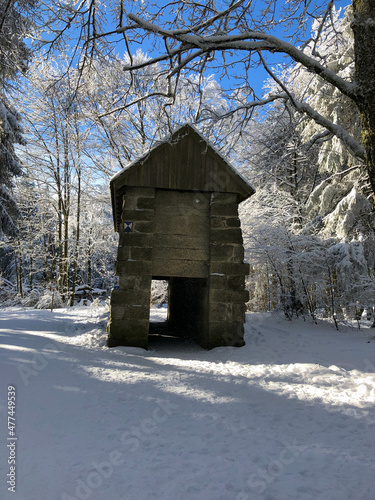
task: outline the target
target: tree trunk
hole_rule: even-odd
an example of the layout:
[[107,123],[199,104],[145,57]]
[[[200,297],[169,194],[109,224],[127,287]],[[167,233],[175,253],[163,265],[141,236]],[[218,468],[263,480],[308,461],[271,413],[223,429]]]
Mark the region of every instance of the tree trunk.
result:
[[27,212],[28,222],[29,244],[29,249],[28,247],[29,255],[29,285],[30,291],[33,290],[33,275],[34,271],[33,266],[33,256],[34,244],[32,236],[33,235],[32,218],[30,211],[28,208]]
[[374,57],[375,51],[375,2],[372,0],[353,0],[353,5],[354,19],[352,26],[354,37],[355,60],[356,80],[358,84],[358,93],[357,104],[359,108],[361,119],[362,137],[365,150],[365,156],[367,169],[373,193],[375,194],[375,61]]
[[16,281],[17,293],[19,293],[19,272],[18,261],[17,254],[17,250],[14,246],[14,261],[16,277]]
[[63,218],[62,203],[63,205],[61,191],[59,188],[58,193],[59,198],[58,201],[58,273],[57,288],[62,295],[63,291],[62,285],[63,265]]
[[91,244],[91,227],[89,230],[88,244],[87,247],[87,283],[90,287],[92,283],[92,267]]
[[81,170],[79,164],[77,171],[78,181],[77,204],[76,227],[76,235],[75,248],[73,268],[72,291],[70,301],[70,306],[73,307],[75,298],[76,285],[77,277],[78,259],[79,255],[80,231],[80,222],[81,200]]
[[48,268],[48,261],[49,241],[49,234],[47,233],[46,235],[46,232],[43,236],[43,245],[44,259],[44,263],[43,276],[46,282],[46,283],[50,283],[51,279],[50,272]]
[[29,266],[29,282],[30,290],[33,290],[33,271],[34,273],[33,267],[33,263],[32,248],[30,248]]
[[63,241],[61,246],[62,254],[62,258],[61,262],[62,266],[60,273],[61,285],[61,293],[63,301],[65,302],[69,294],[69,281],[68,277],[69,269],[69,226],[70,204],[70,172],[69,149],[68,124],[66,123],[65,125],[63,141],[64,155],[64,166],[63,189]]
[[63,267],[62,286],[63,292],[62,296],[64,303],[69,294],[69,282],[68,278],[69,266],[69,213],[64,212],[64,234],[63,257]]
[[18,293],[23,299],[23,265],[22,252],[20,239],[18,236],[17,240],[18,256],[18,264],[19,262],[18,269],[17,277],[18,289]]
[[51,281],[55,282],[57,275],[57,261],[56,248],[56,244],[55,239],[52,233],[49,233],[49,246],[52,255],[49,274],[50,278],[50,282]]

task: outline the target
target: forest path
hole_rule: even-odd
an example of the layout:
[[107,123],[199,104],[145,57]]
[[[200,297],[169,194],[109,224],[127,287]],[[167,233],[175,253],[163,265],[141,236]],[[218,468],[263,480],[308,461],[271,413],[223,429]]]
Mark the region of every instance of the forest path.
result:
[[[280,317],[267,314],[248,314],[246,330],[246,346],[239,348],[224,347],[206,351],[194,344],[174,339],[154,339],[148,351],[136,348],[120,347],[109,349],[105,346],[105,329],[108,313],[102,308],[77,307],[52,312],[11,308],[0,310],[0,352],[2,391],[0,414],[4,437],[7,421],[6,394],[8,384],[16,387],[17,486],[15,494],[7,491],[6,475],[9,471],[5,440],[2,441],[0,498],[22,500],[251,500],[372,500],[375,496],[374,476],[375,468],[375,343],[371,329],[336,331],[328,324],[315,325],[301,320],[290,323]],[[154,309],[154,319],[160,320],[164,312]]]

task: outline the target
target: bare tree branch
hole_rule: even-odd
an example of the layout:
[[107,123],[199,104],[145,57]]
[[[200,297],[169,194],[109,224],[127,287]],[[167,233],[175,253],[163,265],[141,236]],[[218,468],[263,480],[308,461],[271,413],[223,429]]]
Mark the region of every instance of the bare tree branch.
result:
[[[300,63],[309,71],[318,75],[326,81],[336,87],[344,94],[354,100],[357,100],[357,85],[342,78],[328,68],[323,66],[321,63],[293,45],[274,36],[265,33],[253,31],[249,31],[240,34],[207,36],[186,33],[186,29],[182,35],[179,30],[168,30],[140,18],[133,14],[128,14],[129,19],[135,22],[141,28],[150,33],[158,34],[164,37],[173,39],[180,42],[180,46],[174,50],[174,54],[181,54],[196,50],[186,58],[185,63],[175,69],[175,73],[194,59],[201,57],[202,52],[225,51],[231,50],[242,51],[253,53],[261,50],[273,53],[284,53],[288,55],[296,62]],[[138,69],[135,67],[127,66],[127,70]],[[157,61],[153,59],[150,59],[149,64]]]

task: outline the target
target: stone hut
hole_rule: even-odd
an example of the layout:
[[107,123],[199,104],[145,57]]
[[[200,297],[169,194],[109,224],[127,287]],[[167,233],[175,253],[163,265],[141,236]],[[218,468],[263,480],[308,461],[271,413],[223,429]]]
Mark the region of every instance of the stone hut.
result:
[[151,279],[167,280],[169,289],[168,308],[168,325],[181,336],[188,336],[207,349],[219,346],[242,346],[245,320],[245,304],[248,300],[248,293],[245,289],[245,277],[249,272],[249,265],[243,262],[244,254],[242,235],[238,215],[238,204],[253,194],[254,190],[205,140],[191,125],[185,125],[179,129],[165,142],[160,143],[142,158],[137,160],[114,176],[110,183],[115,230],[119,233],[119,246],[115,272],[119,286],[112,291],[110,319],[108,326],[108,346],[124,345],[148,348]]

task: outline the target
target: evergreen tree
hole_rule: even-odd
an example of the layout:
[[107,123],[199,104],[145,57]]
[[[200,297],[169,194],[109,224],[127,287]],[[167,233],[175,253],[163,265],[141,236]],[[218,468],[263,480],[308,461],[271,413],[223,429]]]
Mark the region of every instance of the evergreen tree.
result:
[[9,97],[14,87],[15,80],[26,71],[32,53],[23,40],[31,28],[31,14],[36,4],[35,0],[23,0],[16,2],[4,0],[0,0],[0,235],[13,235],[17,232],[14,220],[17,214],[17,207],[11,192],[14,177],[22,174],[20,161],[15,153],[14,144],[25,144],[22,128],[20,124],[20,115],[10,103]]

